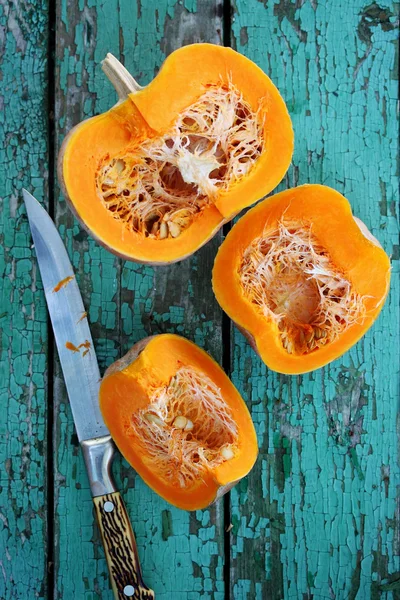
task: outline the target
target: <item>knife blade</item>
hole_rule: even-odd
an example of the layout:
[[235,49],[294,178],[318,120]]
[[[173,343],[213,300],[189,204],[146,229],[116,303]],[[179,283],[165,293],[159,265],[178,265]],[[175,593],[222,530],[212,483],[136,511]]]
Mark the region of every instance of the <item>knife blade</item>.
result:
[[28,191],[22,190],[52,325],[75,425],[87,468],[93,501],[105,551],[114,597],[119,600],[134,598],[138,600],[153,600],[156,596],[143,582],[136,542],[122,497],[116,489],[111,470],[115,447],[101,414],[98,400],[100,375],[89,326],[78,285],[65,247],[53,221],[37,200]]
[[100,382],[100,374],[91,334],[80,292],[66,249],[50,216],[29,192],[23,189],[23,195],[30,225],[52,325],[79,441],[110,435],[99,409],[98,395]]

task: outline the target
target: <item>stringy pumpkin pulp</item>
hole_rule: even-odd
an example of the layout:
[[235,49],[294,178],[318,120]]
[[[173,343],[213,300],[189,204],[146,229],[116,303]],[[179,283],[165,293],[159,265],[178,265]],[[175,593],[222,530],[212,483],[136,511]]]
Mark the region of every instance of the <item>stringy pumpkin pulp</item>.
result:
[[226,190],[249,172],[263,151],[263,123],[234,85],[209,85],[197,101],[188,107],[186,111],[178,116],[173,128],[164,135],[146,140],[122,155],[115,157],[105,156],[100,162],[96,176],[97,193],[103,203],[116,219],[124,223],[129,230],[157,239],[176,238],[191,225],[196,216],[222,191]]
[[190,488],[208,470],[213,469],[235,455],[238,436],[237,426],[232,417],[231,410],[224,400],[219,389],[207,375],[191,367],[180,367],[168,385],[151,390],[150,403],[145,409],[133,414],[131,424],[136,443],[143,448],[142,459],[149,463],[158,474],[169,482],[183,488]]
[[280,339],[285,350],[291,354],[306,354],[336,340],[343,331],[366,316],[363,298],[353,289],[351,284],[334,265],[328,252],[313,234],[311,225],[306,223],[285,223],[283,219],[274,230],[265,232],[251,243],[243,254],[239,270],[240,280],[244,294],[258,309],[264,315],[275,320],[278,326]]

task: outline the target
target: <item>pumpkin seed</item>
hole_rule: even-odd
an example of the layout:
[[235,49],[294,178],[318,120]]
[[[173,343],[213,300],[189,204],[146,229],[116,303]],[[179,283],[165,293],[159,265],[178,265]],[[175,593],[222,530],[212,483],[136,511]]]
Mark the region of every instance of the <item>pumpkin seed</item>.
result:
[[287,350],[288,353],[292,353],[294,348],[292,343],[288,338],[284,337],[282,340],[283,347]]
[[233,458],[234,457],[234,453],[231,448],[225,446],[225,447],[222,448],[220,452],[221,456],[226,460],[229,460]]
[[178,429],[182,429],[182,430],[186,428],[187,422],[188,421],[186,417],[182,416],[178,416],[174,419],[173,424],[173,426]]
[[173,238],[177,238],[181,233],[181,227],[176,223],[172,221],[169,221],[168,224],[169,231],[171,235]]
[[193,422],[189,419],[187,419],[187,422],[185,427],[185,431],[190,431],[192,430],[194,426]]
[[161,222],[159,232],[159,239],[164,239],[168,237],[168,227],[165,221]]
[[326,333],[321,328],[317,327],[316,326],[314,330],[315,332],[315,338],[318,340],[323,337],[325,337]]
[[104,199],[108,199],[111,196],[115,196],[115,189],[110,189],[107,191],[103,191],[103,197]]
[[308,344],[313,340],[314,336],[314,329],[307,331],[305,335],[305,340]]
[[183,229],[187,228],[192,223],[193,217],[192,213],[186,209],[181,209],[169,215],[170,222],[176,223],[178,225]]
[[115,170],[116,170],[118,174],[122,173],[122,172],[125,168],[125,162],[121,159],[117,159],[117,160],[115,164]]
[[146,420],[151,423],[158,425],[159,427],[163,427],[165,424],[160,417],[151,413],[147,413],[145,416]]

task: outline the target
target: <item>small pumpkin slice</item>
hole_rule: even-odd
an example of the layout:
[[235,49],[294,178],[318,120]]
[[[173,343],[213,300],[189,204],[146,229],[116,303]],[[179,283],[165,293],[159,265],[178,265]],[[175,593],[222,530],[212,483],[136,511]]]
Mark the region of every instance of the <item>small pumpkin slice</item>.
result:
[[106,113],[85,121],[75,127],[65,139],[60,152],[58,164],[59,180],[74,212],[83,225],[95,239],[112,252],[128,260],[154,264],[171,263],[187,257],[208,241],[222,225],[241,210],[269,192],[280,182],[290,164],[293,148],[293,132],[286,106],[277,89],[265,73],[251,61],[231,49],[209,44],[195,44],[181,48],[170,55],[153,81],[143,89],[112,55],[107,55],[102,67],[118,93],[120,101]]
[[233,384],[213,359],[193,343],[177,335],[164,334],[147,338],[134,346],[126,355],[107,369],[100,387],[100,406],[105,421],[120,451],[151,488],[172,504],[187,511],[206,507],[230,489],[251,470],[258,453],[255,430],[247,407]]
[[376,319],[383,306],[389,289],[390,273],[390,261],[383,249],[361,221],[353,216],[349,202],[335,190],[321,185],[305,185],[280,193],[260,203],[235,224],[220,248],[213,268],[213,288],[218,302],[249,340],[267,366],[273,370],[287,374],[300,374],[316,369],[339,357],[361,338]]

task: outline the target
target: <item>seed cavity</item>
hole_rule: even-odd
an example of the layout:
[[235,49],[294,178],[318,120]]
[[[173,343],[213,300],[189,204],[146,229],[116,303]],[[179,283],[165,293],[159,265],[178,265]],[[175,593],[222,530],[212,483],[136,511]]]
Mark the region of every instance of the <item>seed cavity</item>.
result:
[[334,263],[327,250],[314,235],[311,224],[306,222],[286,222],[282,219],[274,229],[265,229],[263,235],[255,239],[244,251],[238,273],[244,294],[266,318],[275,320],[282,345],[288,354],[302,355],[315,351],[336,340],[347,328],[363,319],[366,313],[364,298],[354,290],[351,283]]
[[97,193],[105,207],[130,230],[143,236],[161,240],[178,237],[189,228],[204,209],[214,202],[220,192],[226,190],[250,171],[261,154],[264,146],[263,123],[260,110],[255,112],[232,83],[227,84],[207,85],[203,94],[178,117],[172,128],[165,135],[141,141],[120,157],[105,156],[100,162],[96,176]]
[[220,390],[205,373],[191,367],[181,367],[167,385],[153,389],[150,395],[150,404],[146,409],[133,414],[131,420],[132,433],[138,446],[142,448],[142,459],[165,480],[182,488],[189,488],[202,478],[206,472],[233,458],[237,449],[238,431],[229,406],[223,398]]

